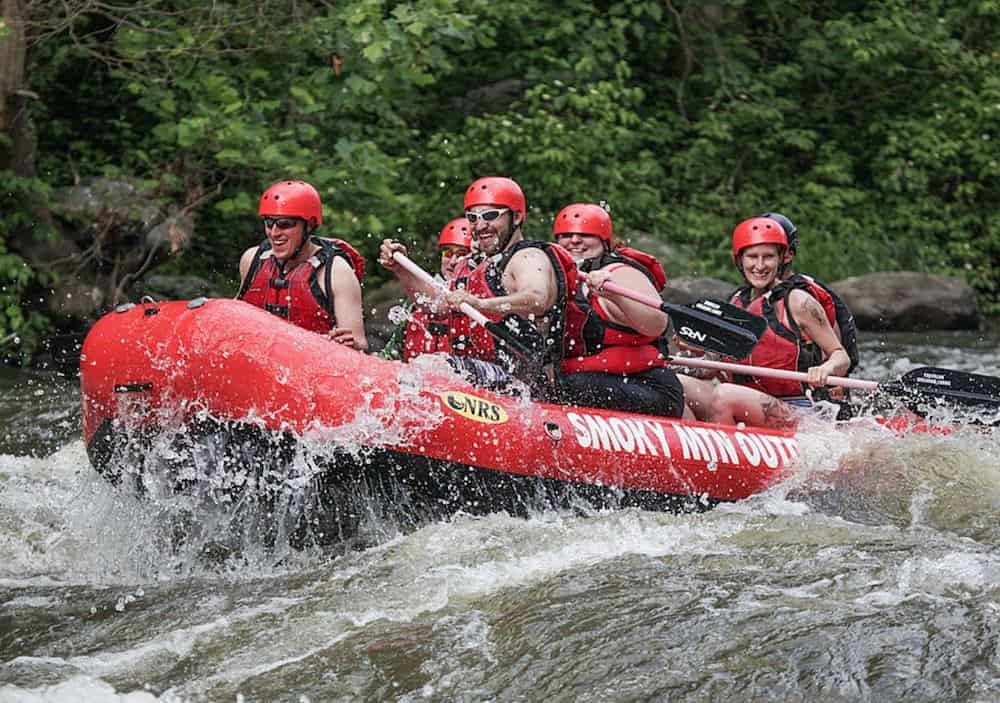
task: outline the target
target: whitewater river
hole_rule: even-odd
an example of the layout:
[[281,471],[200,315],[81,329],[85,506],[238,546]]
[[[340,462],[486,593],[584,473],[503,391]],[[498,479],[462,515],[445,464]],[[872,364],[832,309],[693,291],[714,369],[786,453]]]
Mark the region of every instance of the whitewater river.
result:
[[[91,470],[81,441],[78,381],[54,373],[6,370],[0,376],[0,703],[28,701],[978,701],[1000,701],[1000,430],[965,429],[946,437],[922,436],[896,440],[863,428],[842,432],[819,422],[802,442],[802,460],[793,479],[765,495],[696,515],[671,515],[638,510],[539,512],[529,518],[464,516],[406,531],[373,518],[366,549],[276,551],[248,541],[237,557],[214,557],[174,544],[156,506],[111,487]],[[868,337],[860,378],[887,379],[923,364],[1000,375],[1000,332],[982,334]]]

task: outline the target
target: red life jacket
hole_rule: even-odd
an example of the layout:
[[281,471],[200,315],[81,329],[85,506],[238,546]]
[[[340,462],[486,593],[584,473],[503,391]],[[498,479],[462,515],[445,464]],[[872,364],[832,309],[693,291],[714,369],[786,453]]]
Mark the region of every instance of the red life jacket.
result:
[[[479,298],[501,297],[508,294],[502,283],[502,276],[510,260],[517,252],[527,248],[538,248],[546,253],[556,274],[557,286],[557,298],[553,307],[542,316],[542,320],[548,323],[545,344],[547,351],[542,362],[548,363],[561,357],[568,306],[572,305],[577,290],[578,272],[572,257],[565,249],[551,242],[521,241],[503,252],[487,259],[469,274],[466,287],[469,292]],[[465,315],[453,326],[452,347],[457,355],[473,357],[494,363],[498,361],[496,344],[492,335],[480,325],[474,323]],[[504,314],[486,315],[494,321],[502,321]]]
[[[666,346],[663,336],[644,335],[630,327],[611,321],[600,298],[582,284],[578,288],[577,296],[568,316],[564,356],[560,366],[563,373],[573,373],[589,371],[622,374],[636,373],[647,369],[666,365]],[[584,262],[579,268],[585,272],[629,266],[644,273],[659,293],[666,286],[666,277],[662,267],[655,257],[627,247],[620,248]]]
[[440,352],[452,353],[451,340],[452,328],[450,324],[450,316],[431,318],[428,312],[416,307],[411,313],[410,319],[407,323],[403,345],[402,360],[406,362],[419,355]]
[[[320,250],[305,262],[286,273],[283,266],[273,258],[269,241],[262,242],[259,246],[237,297],[283,318],[305,329],[321,333],[327,332],[336,326],[332,295],[327,294],[331,291],[332,261],[337,256],[344,258],[352,267],[359,281],[363,281],[365,265],[364,258],[352,247],[342,240],[310,237],[310,241],[319,246]],[[318,280],[318,272],[322,267],[325,272],[325,293]]]
[[[841,342],[851,359],[850,371],[856,366],[858,358],[857,333],[852,315],[846,305],[830,288],[804,274],[796,274],[771,289],[766,295],[750,300],[751,291],[749,287],[740,288],[732,297],[731,303],[766,318],[768,326],[759,343],[744,363],[757,366],[805,372],[811,367],[822,363],[823,353],[801,330],[788,309],[786,303],[788,294],[795,289],[802,290],[816,299],[823,307],[831,326],[840,333]],[[796,381],[778,379],[737,376],[735,382],[754,387],[777,397],[803,396],[807,386]]]
[[[407,362],[420,355],[439,352],[455,353],[453,346],[453,337],[457,336],[457,331],[460,325],[464,332],[468,327],[463,326],[462,320],[469,320],[464,315],[450,312],[434,316],[424,309],[414,308],[410,314],[410,319],[406,326],[402,354],[402,361]],[[456,286],[466,287],[468,272],[467,267],[463,265],[460,269],[462,275],[453,279]]]
[[[853,314],[840,296],[826,284],[806,274],[796,273],[771,290],[771,301],[785,297],[790,290],[797,289],[805,291],[822,305],[832,328],[839,333],[840,340],[851,361],[847,374],[857,367],[860,357],[857,336],[857,329]],[[740,296],[743,306],[749,301],[750,295],[749,286],[738,290],[734,295]]]

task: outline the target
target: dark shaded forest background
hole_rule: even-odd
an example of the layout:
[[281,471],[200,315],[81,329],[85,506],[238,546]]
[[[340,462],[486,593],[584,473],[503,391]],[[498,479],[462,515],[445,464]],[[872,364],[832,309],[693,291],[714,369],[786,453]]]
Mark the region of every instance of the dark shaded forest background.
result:
[[[325,201],[325,233],[352,241],[372,257],[384,235],[429,246],[442,224],[460,214],[462,189],[477,175],[511,175],[522,184],[529,200],[528,236],[547,238],[553,213],[573,201],[607,201],[621,237],[647,236],[669,245],[668,274],[708,275],[736,281],[729,252],[729,235],[737,221],[771,208],[791,216],[801,229],[798,268],[830,281],[865,272],[904,269],[958,275],[975,287],[984,313],[1000,310],[1000,0],[951,0],[755,0],[751,2],[479,0],[348,1],[186,0],[0,0],[0,343],[6,356],[27,359],[43,338],[65,324],[52,300],[91,289],[92,317],[132,293],[132,286],[151,271],[204,275],[223,291],[235,292],[238,254],[262,237],[255,206],[261,189],[281,178],[302,178],[316,185]],[[151,208],[127,217],[111,208],[72,217],[64,203],[67,188],[109,182]],[[384,274],[371,264],[369,288]]]

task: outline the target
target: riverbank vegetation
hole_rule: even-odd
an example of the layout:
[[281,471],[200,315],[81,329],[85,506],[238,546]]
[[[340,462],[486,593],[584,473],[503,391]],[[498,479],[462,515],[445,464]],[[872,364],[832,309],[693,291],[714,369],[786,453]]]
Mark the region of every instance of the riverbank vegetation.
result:
[[238,253],[261,238],[255,200],[266,185],[281,178],[303,178],[318,186],[326,206],[326,233],[357,243],[371,256],[385,235],[425,244],[460,210],[462,188],[478,175],[510,174],[524,186],[529,202],[528,236],[547,237],[552,215],[570,201],[608,202],[620,236],[644,233],[669,245],[668,272],[734,278],[728,244],[733,225],[745,217],[773,208],[791,216],[800,228],[799,268],[827,280],[873,271],[906,269],[958,275],[975,286],[984,312],[1000,312],[1000,95],[1000,4],[996,0],[740,1],[627,0],[499,3],[488,0],[196,1],[3,0],[0,75],[0,339],[27,354],[52,325],[51,293],[69,276],[93,281],[97,270],[123,266],[113,236],[104,236],[99,247],[76,240],[51,207],[57,190],[101,177],[127,181],[193,223],[193,234],[156,259],[137,257],[143,270],[197,273],[235,291]]

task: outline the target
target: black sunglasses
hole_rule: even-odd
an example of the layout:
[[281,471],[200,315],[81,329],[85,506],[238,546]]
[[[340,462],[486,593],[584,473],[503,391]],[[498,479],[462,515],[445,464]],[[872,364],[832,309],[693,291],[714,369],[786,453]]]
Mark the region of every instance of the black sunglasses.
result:
[[280,230],[289,230],[295,227],[299,223],[305,221],[299,218],[277,217],[263,217],[263,223],[266,229],[276,227]]

